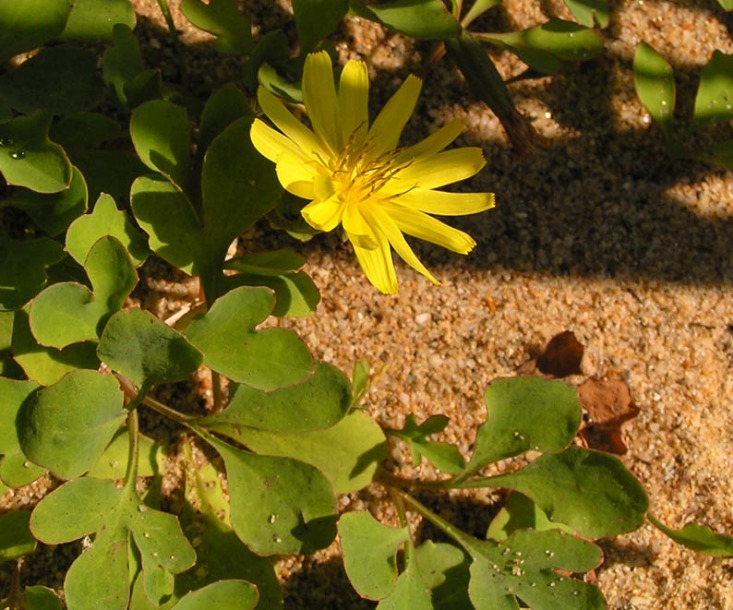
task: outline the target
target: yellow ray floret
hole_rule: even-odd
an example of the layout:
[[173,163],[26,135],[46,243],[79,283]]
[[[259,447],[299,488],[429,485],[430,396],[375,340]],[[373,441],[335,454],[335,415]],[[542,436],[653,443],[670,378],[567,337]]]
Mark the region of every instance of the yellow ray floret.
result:
[[256,118],[251,129],[251,141],[261,154],[275,163],[279,182],[292,194],[310,201],[302,210],[303,218],[316,230],[329,231],[341,226],[352,244],[358,260],[369,281],[383,293],[391,294],[397,292],[397,281],[391,251],[395,251],[405,262],[435,283],[439,283],[419,260],[405,239],[404,234],[434,243],[457,253],[467,254],[476,244],[469,235],[438,220],[430,215],[453,216],[477,213],[494,207],[493,193],[451,193],[435,189],[469,178],[479,172],[485,163],[481,150],[475,147],[444,150],[462,131],[460,120],[451,121],[422,141],[409,147],[398,148],[399,138],[416,105],[422,81],[410,75],[370,125],[368,115],[369,80],[366,63],[350,60],[343,69],[337,88],[334,82],[331,59],[325,51],[308,55],[305,63],[302,86],[304,105],[312,128],[298,121],[279,99],[262,87],[258,90],[258,100],[263,111],[277,129]]

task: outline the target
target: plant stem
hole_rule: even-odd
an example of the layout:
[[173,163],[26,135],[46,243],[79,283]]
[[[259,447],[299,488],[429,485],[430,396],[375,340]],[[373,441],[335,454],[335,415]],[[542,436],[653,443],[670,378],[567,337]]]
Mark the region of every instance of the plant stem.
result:
[[127,425],[129,438],[128,459],[127,468],[125,476],[125,487],[128,492],[133,493],[137,477],[139,461],[139,418],[137,409],[133,409],[129,414],[127,420]]
[[182,425],[188,425],[189,422],[197,418],[183,414],[160,402],[146,395],[142,402],[143,404],[164,416]]
[[415,511],[461,545],[466,551],[470,553],[470,547],[473,539],[453,525],[439,516],[408,494],[404,492],[395,490],[395,493],[398,494],[403,502],[408,505]]
[[156,0],[165,20],[170,33],[172,37],[174,46],[178,60],[181,77],[181,83],[186,88],[188,84],[188,72],[187,63],[182,44],[169,7],[167,0]]

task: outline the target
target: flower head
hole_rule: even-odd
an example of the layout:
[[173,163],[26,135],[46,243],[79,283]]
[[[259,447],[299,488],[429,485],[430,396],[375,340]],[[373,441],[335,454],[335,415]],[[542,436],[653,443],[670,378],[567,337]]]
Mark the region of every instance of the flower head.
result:
[[462,254],[467,254],[476,244],[469,235],[434,218],[431,214],[449,216],[477,213],[493,207],[494,198],[492,193],[450,193],[434,189],[474,176],[486,164],[481,151],[477,147],[444,150],[462,131],[460,120],[451,121],[418,144],[402,148],[398,147],[400,135],[415,107],[422,83],[418,77],[409,76],[370,125],[368,114],[369,79],[366,65],[362,61],[351,60],[344,66],[337,89],[334,81],[331,60],[325,51],[307,56],[302,85],[303,97],[311,128],[298,121],[279,99],[262,87],[258,90],[258,100],[263,111],[279,130],[273,129],[257,118],[251,129],[251,141],[261,154],[275,163],[279,181],[288,192],[311,201],[302,210],[303,217],[314,229],[329,231],[342,226],[369,281],[384,293],[396,293],[397,283],[391,248],[409,265],[435,283],[439,283],[419,260],[405,239],[404,234],[425,240]]

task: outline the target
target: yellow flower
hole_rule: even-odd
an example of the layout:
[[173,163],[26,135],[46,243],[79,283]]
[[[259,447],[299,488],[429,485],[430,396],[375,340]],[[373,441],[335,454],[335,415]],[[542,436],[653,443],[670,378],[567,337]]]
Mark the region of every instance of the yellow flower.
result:
[[451,121],[419,143],[402,149],[397,146],[402,130],[414,110],[422,83],[418,77],[409,76],[370,126],[368,114],[369,79],[365,62],[351,60],[343,69],[337,90],[333,77],[331,59],[325,51],[308,55],[305,63],[302,87],[304,104],[312,129],[298,121],[279,99],[262,87],[258,90],[258,100],[263,111],[280,131],[273,129],[260,120],[255,120],[251,130],[252,143],[261,154],[275,163],[279,181],[288,192],[310,201],[302,210],[303,217],[315,230],[330,231],[341,225],[352,244],[358,260],[369,281],[381,291],[388,294],[397,292],[397,281],[390,246],[412,267],[435,283],[439,283],[419,260],[405,239],[404,234],[428,241],[458,253],[467,254],[476,242],[467,234],[433,218],[431,214],[450,216],[478,213],[494,206],[494,196],[490,193],[450,193],[434,189],[474,176],[485,164],[481,149],[474,147],[443,151],[463,131],[460,120]]

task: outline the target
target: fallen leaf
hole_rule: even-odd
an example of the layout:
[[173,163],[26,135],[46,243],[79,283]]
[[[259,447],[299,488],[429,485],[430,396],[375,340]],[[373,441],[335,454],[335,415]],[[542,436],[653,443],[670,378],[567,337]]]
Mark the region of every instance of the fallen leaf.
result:
[[572,331],[565,331],[554,336],[548,343],[543,353],[539,355],[536,361],[537,369],[543,374],[558,378],[581,373],[581,363],[584,352],[584,347],[577,339]]
[[638,415],[639,410],[633,401],[628,385],[622,379],[614,379],[602,380],[591,378],[579,386],[578,392],[580,401],[589,418],[587,425],[580,430],[579,434],[587,443],[590,447],[619,455],[625,454],[627,450],[621,435],[621,427],[623,423],[632,419]]

